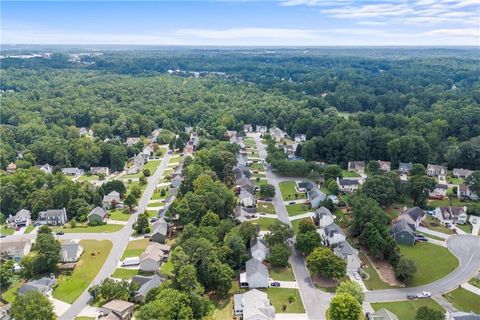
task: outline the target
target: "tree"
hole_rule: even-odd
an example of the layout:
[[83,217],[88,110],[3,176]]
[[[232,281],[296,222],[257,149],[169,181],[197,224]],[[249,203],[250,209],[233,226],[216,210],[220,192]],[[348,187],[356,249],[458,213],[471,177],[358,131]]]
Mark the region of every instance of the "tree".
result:
[[366,196],[371,198],[377,201],[380,205],[385,206],[389,205],[393,203],[396,197],[396,190],[394,181],[389,177],[385,175],[376,175],[368,178],[365,182],[362,187],[362,191]]
[[337,165],[330,165],[324,170],[323,174],[325,181],[336,180],[337,177],[342,178],[342,169]]
[[312,231],[316,231],[316,228],[312,220],[308,218],[304,219],[303,219],[300,221],[298,230],[299,234],[304,233],[306,233]]
[[416,164],[413,164],[411,169],[410,171],[410,175],[413,176],[421,176],[426,175],[426,170],[424,165],[419,163],[414,163]]
[[202,218],[200,224],[200,226],[205,227],[212,226],[210,227],[215,227],[219,225],[220,221],[220,217],[211,211],[208,211]]
[[405,283],[408,283],[413,277],[417,270],[416,266],[414,261],[405,257],[400,257],[400,258],[395,268],[395,274],[398,279]]
[[407,184],[406,189],[410,196],[412,197],[414,205],[424,207],[426,203],[426,199],[428,198],[429,192],[431,192],[435,189],[436,181],[432,177],[422,176],[412,176]]
[[469,176],[465,179],[465,183],[471,191],[472,192],[477,195],[480,195],[480,171],[475,171]]
[[90,287],[87,291],[91,294],[95,301],[99,301],[100,299],[106,302],[116,299],[126,300],[127,301],[133,298],[135,291],[139,289],[140,284],[133,282],[129,282],[125,280],[119,281],[114,280],[110,278],[105,278],[100,284]]
[[441,320],[445,319],[445,317],[444,312],[436,309],[430,308],[426,306],[421,306],[417,311],[415,320]]
[[313,251],[307,258],[307,265],[310,270],[314,273],[326,277],[339,279],[346,275],[346,264],[344,260],[338,257],[334,254],[330,248],[324,247],[316,247]]
[[281,267],[283,268],[288,266],[288,259],[290,255],[290,251],[287,245],[282,243],[276,243],[278,244],[274,244],[270,249],[270,252],[268,258],[272,266],[277,267]]
[[147,214],[143,213],[144,214],[139,214],[136,222],[134,226],[134,228],[137,234],[144,234],[150,232],[148,216]]
[[134,206],[139,202],[133,193],[129,193],[125,199],[124,202],[124,204],[128,206],[129,210],[132,211]]
[[339,191],[339,187],[336,181],[337,180],[330,180],[328,183],[327,187],[330,192],[334,195],[338,195]]
[[9,260],[0,264],[0,287],[4,290],[8,289],[13,282],[14,281],[14,277],[13,268],[14,264],[13,260]]
[[340,283],[336,290],[336,294],[348,294],[352,296],[356,299],[359,304],[362,304],[365,296],[362,288],[358,283],[350,281],[346,281]]
[[146,168],[148,169],[144,169],[143,171],[143,175],[146,177],[149,177],[151,174],[150,169]]
[[273,198],[275,195],[275,188],[273,185],[267,184],[262,184],[260,187],[260,196],[266,198]]
[[315,248],[320,246],[322,243],[320,235],[315,231],[309,231],[305,233],[300,233],[298,234],[295,246],[301,252],[306,255],[310,254]]
[[361,313],[361,306],[358,302],[354,297],[347,293],[342,293],[334,296],[332,299],[329,310],[329,315],[331,320],[359,320]]
[[195,320],[193,312],[188,294],[172,288],[165,288],[159,292],[155,300],[145,304],[139,308],[136,318],[140,320],[165,320],[169,319],[176,320]]
[[276,221],[268,227],[270,233],[265,236],[268,245],[271,247],[276,244],[281,244],[285,243],[287,239],[293,237],[293,231],[291,227],[286,224],[285,224],[278,220],[274,220]]
[[359,237],[360,243],[368,247],[369,253],[374,257],[379,258],[383,258],[384,254],[384,250],[386,242],[381,233],[372,223],[368,222],[365,226],[362,232]]
[[369,161],[367,165],[366,170],[370,175],[374,175],[378,174],[380,170],[380,166],[378,162],[373,160],[371,161]]
[[29,320],[33,319],[40,320],[52,320],[56,319],[52,304],[46,296],[41,293],[37,291],[30,291],[22,295],[17,296],[13,302],[10,310],[11,316],[17,320]]
[[102,186],[104,193],[104,194],[108,194],[112,191],[116,191],[121,194],[120,195],[122,198],[125,193],[127,189],[126,188],[124,184],[121,180],[111,180],[102,185]]
[[42,233],[37,235],[34,250],[37,251],[37,254],[34,258],[37,273],[50,272],[55,271],[58,264],[60,260],[60,245],[59,241],[55,240],[54,236],[50,233]]

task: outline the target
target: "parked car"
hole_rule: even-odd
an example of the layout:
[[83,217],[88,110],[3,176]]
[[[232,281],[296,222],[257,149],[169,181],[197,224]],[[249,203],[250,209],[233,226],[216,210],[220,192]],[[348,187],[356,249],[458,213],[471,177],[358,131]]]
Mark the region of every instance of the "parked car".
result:
[[5,238],[6,236],[7,235],[1,234],[0,233],[0,238]]
[[407,295],[407,299],[411,299],[410,300],[418,298],[415,296],[417,295],[412,294],[408,294],[410,295]]
[[476,224],[477,222],[477,218],[473,218],[471,222],[472,224]]
[[144,238],[149,239],[151,237],[150,234],[146,234],[145,233]]
[[359,273],[355,272],[353,274],[355,279],[357,280],[361,280],[361,277]]
[[365,317],[367,320],[371,320],[371,314],[368,312],[365,313]]
[[156,217],[152,217],[150,220],[150,222],[154,222],[158,220]]
[[64,235],[64,231],[58,231],[57,233],[56,231],[56,235]]
[[289,205],[293,205],[297,203],[295,201],[291,201],[290,200]]
[[431,293],[429,292],[419,292],[421,293],[417,293],[416,296],[416,297],[420,299],[423,298],[427,298],[431,297]]
[[270,286],[273,287],[280,287],[280,282],[275,281],[271,283]]

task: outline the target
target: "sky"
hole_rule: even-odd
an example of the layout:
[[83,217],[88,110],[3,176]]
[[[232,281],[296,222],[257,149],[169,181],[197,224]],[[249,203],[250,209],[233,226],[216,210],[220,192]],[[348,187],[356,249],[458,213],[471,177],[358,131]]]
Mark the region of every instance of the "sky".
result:
[[480,46],[480,0],[289,0],[251,1],[247,0],[199,1],[81,1],[7,1],[1,0],[0,40],[1,44],[118,44],[141,45],[248,46],[456,46],[461,45]]

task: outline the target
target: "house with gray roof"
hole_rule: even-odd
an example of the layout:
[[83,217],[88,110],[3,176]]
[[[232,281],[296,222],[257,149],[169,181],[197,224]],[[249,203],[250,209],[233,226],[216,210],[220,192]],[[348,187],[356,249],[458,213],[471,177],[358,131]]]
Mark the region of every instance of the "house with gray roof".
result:
[[265,265],[256,259],[252,258],[247,261],[245,265],[246,271],[240,274],[240,287],[257,288],[268,288],[268,280],[269,276],[268,269]]
[[134,301],[137,302],[141,303],[145,301],[145,298],[148,292],[153,289],[158,287],[163,283],[163,279],[159,276],[158,275],[146,276],[140,275],[136,275],[130,280],[134,283],[138,283],[140,286],[138,290],[134,292]]
[[110,169],[107,167],[91,167],[90,169],[90,173],[94,175],[97,175],[102,174],[106,176],[109,176],[110,174]]
[[435,209],[435,214],[438,219],[444,223],[457,224],[465,224],[467,221],[468,216],[467,213],[467,208],[466,206],[462,207],[447,206],[445,207],[439,207]]
[[128,146],[132,146],[142,141],[141,140],[139,137],[127,137],[126,141],[126,145]]
[[102,200],[102,206],[104,209],[108,209],[115,208],[120,204],[121,206],[122,202],[120,197],[120,193],[114,190],[107,195],[104,195],[103,199]]
[[175,176],[171,181],[171,187],[173,188],[177,188],[181,186],[182,181],[182,177],[179,175]]
[[242,317],[243,320],[276,320],[275,309],[271,304],[266,293],[255,289],[253,289],[242,294],[234,294],[234,315],[237,317]]
[[25,283],[21,286],[17,292],[18,293],[16,294],[21,296],[28,292],[33,291],[37,291],[45,295],[51,292],[52,289],[56,282],[54,278],[47,277],[43,277],[43,278],[37,280],[33,280]]
[[69,241],[61,244],[60,253],[60,258],[61,262],[65,263],[69,263],[78,261],[78,260],[84,251],[84,248],[77,242],[73,241]]
[[85,174],[85,172],[84,170],[77,167],[69,167],[67,168],[62,168],[61,171],[64,175],[70,176],[77,177],[81,176]]
[[359,181],[355,179],[341,179],[337,177],[337,184],[339,188],[339,191],[343,192],[352,193],[356,192],[358,188],[359,184]]
[[46,174],[52,174],[53,172],[54,167],[50,165],[47,163],[47,164],[42,165],[38,165],[34,166],[36,167],[40,170]]
[[88,222],[91,223],[95,222],[98,223],[104,223],[107,221],[108,217],[107,211],[104,208],[100,207],[97,206],[88,213],[87,218]]
[[409,174],[411,169],[412,169],[413,165],[411,162],[407,163],[403,162],[400,162],[399,165],[399,172],[405,174]]
[[396,219],[396,221],[403,220],[405,220],[412,230],[416,230],[422,221],[425,219],[426,215],[425,213],[421,208],[417,207],[413,207],[403,211]]
[[315,210],[315,221],[318,225],[320,228],[324,228],[333,223],[335,218],[334,217],[330,210],[323,206]]
[[452,173],[454,177],[459,178],[465,178],[469,176],[474,172],[471,170],[460,168],[454,168]]
[[414,245],[415,241],[415,237],[413,229],[408,224],[406,219],[402,219],[395,221],[392,227],[392,235],[396,242],[401,244]]
[[365,171],[365,161],[352,161],[348,162],[348,171],[356,172],[360,174],[363,174]]
[[312,207],[317,209],[326,198],[326,195],[322,192],[315,186],[314,187],[308,190],[307,193],[308,200],[309,200]]
[[340,227],[335,223],[332,223],[325,227],[326,228],[317,229],[317,231],[320,235],[322,238],[325,245],[330,246],[334,246],[346,240],[346,237]]
[[257,237],[256,239],[250,241],[250,248],[251,256],[257,260],[261,262],[263,262],[266,258],[268,256],[269,250],[264,240]]
[[395,314],[384,308],[381,309],[370,315],[370,319],[373,320],[398,320],[398,318]]
[[249,208],[245,207],[240,206],[242,205],[237,205],[234,212],[235,214],[235,219],[241,222],[248,220],[256,216],[257,212],[257,209],[254,207]]
[[358,250],[352,247],[348,241],[344,240],[337,245],[333,250],[335,255],[339,257],[345,261],[347,265],[347,273],[358,272],[361,267],[361,261],[358,255]]
[[255,202],[256,203],[254,195],[248,191],[244,189],[243,188],[240,192],[239,197],[239,204],[245,207],[251,207],[255,206]]
[[14,216],[10,215],[7,219],[8,224],[9,224],[14,228],[18,227],[29,226],[31,223],[31,213],[30,211],[25,209],[20,209]]
[[427,175],[430,176],[446,176],[447,174],[447,166],[429,164],[427,166]]
[[466,312],[460,311],[452,312],[448,311],[446,315],[446,320],[480,320],[480,315],[472,312]]
[[151,272],[155,272],[159,271],[159,270],[164,258],[164,252],[160,243],[152,242],[145,248],[144,252],[140,256],[140,265],[139,269],[142,271]]
[[27,238],[13,238],[10,237],[1,239],[0,244],[0,256],[13,259],[19,259],[25,255],[29,253],[32,246],[32,240]]
[[168,232],[168,223],[162,218],[160,218],[152,225],[151,240],[158,243],[165,244],[167,238]]
[[266,133],[268,130],[267,126],[261,125],[256,125],[255,130],[256,128],[256,132],[261,133]]
[[65,208],[61,209],[55,209],[43,211],[38,214],[38,222],[43,225],[64,225],[68,220]]
[[244,132],[246,133],[253,132],[253,126],[250,124],[245,124],[244,127]]

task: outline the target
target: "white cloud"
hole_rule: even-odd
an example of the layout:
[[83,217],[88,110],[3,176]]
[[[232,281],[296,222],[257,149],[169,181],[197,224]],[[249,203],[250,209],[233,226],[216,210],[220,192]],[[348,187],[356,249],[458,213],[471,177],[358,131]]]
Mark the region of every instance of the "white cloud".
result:
[[466,37],[473,37],[479,39],[480,35],[480,30],[477,28],[461,28],[459,29],[438,29],[425,32],[422,34],[427,36],[430,35],[455,36]]
[[391,16],[396,16],[408,14],[413,12],[413,10],[407,6],[402,4],[390,4],[386,3],[384,4],[380,4],[357,6],[349,6],[338,8],[321,10],[323,11],[320,12],[337,17],[348,18],[380,17]]

